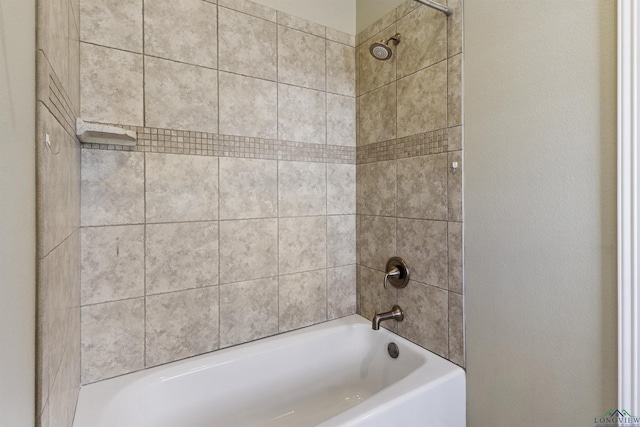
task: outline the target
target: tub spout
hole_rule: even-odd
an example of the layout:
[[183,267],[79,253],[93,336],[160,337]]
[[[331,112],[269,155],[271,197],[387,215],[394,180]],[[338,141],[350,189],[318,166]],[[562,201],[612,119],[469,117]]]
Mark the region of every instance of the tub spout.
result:
[[379,330],[379,326],[382,321],[390,320],[393,319],[397,321],[402,321],[404,318],[404,314],[402,310],[399,306],[395,305],[391,311],[382,313],[376,313],[372,320],[372,326],[373,330]]

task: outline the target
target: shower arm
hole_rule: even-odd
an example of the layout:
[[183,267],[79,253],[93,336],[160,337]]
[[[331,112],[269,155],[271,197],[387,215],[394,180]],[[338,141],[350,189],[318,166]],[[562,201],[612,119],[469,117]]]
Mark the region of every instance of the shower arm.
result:
[[442,5],[431,0],[414,0],[416,1],[427,6],[442,12],[447,16],[449,16],[452,14],[452,10]]

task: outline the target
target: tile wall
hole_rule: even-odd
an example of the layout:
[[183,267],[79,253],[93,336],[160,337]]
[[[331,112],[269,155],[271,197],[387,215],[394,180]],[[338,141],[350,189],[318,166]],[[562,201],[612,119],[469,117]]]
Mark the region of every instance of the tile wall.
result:
[[[448,0],[448,6],[454,10],[451,17],[409,0],[357,35],[357,97],[358,107],[357,152],[357,208],[358,238],[357,245],[358,313],[368,318],[397,304],[405,310],[405,321],[386,325],[402,336],[464,367],[463,279],[462,274],[463,237],[462,228],[463,123],[462,106],[462,0]],[[404,258],[410,266],[412,279],[406,288],[383,290],[383,279],[386,260],[395,255]],[[402,42],[393,48],[393,57],[387,61],[376,60],[369,54],[369,47],[373,42],[388,38],[400,32]],[[458,170],[453,172],[452,162],[458,162]]]
[[356,313],[356,136],[355,37],[243,0],[112,0],[83,0],[81,6],[81,116],[87,121],[120,125],[138,131],[139,143],[135,149],[93,144],[82,149],[81,269],[82,383],[88,383]]
[[75,120],[80,110],[79,43],[79,0],[37,0],[37,105],[36,140],[37,150],[37,271],[37,336],[36,419],[39,426],[71,426],[78,396],[80,380],[80,148],[75,135]]

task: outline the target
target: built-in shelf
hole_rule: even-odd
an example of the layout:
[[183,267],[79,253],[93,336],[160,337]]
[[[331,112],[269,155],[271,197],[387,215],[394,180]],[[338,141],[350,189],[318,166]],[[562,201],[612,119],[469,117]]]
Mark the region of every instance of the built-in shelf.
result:
[[126,130],[118,127],[84,122],[82,119],[78,118],[76,122],[76,132],[77,136],[82,143],[90,143],[129,146],[135,146],[137,143],[137,132]]

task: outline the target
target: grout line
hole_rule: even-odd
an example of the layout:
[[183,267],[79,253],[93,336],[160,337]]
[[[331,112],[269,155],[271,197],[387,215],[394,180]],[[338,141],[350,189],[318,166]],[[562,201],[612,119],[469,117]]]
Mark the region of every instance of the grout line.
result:
[[[336,214],[322,214],[302,215],[280,216],[261,217],[249,218],[228,218],[216,220],[176,221],[160,222],[136,223],[111,224],[101,225],[85,225],[78,228],[107,228],[116,227],[139,226],[171,225],[174,224],[185,224],[200,223],[204,224],[218,222],[227,222],[250,221],[283,218],[281,219],[296,218],[310,218],[328,216],[336,217],[341,216],[350,216],[357,215],[354,213],[340,213]],[[385,216],[383,215],[371,215],[367,214],[367,216]],[[423,218],[406,218],[409,219],[425,219]],[[432,220],[436,222],[441,220]]]
[[[329,267],[329,219],[328,221],[329,204],[328,187],[329,187],[328,164],[325,163],[325,233],[325,299],[325,320],[329,319],[328,285],[329,277],[328,271]],[[325,144],[329,144],[329,116],[328,95],[327,91],[328,85],[328,43],[325,37],[324,45],[324,68],[325,85],[324,89],[325,93]],[[325,28],[325,35],[326,37],[326,26]]]
[[[145,314],[146,312],[146,299],[164,295],[176,294],[177,293],[195,291],[215,288],[221,286],[217,284],[214,285],[200,286],[190,287],[182,289],[172,290],[154,293],[147,295],[142,295],[118,299],[114,299],[93,303],[83,304],[81,308],[106,304],[124,301],[130,301],[140,299],[145,299]],[[240,282],[233,282],[231,283],[226,283],[222,286],[230,284],[242,283]],[[261,280],[259,279],[250,279],[253,280]]]
[[[217,161],[218,165],[218,170],[217,203],[218,218],[217,225],[217,240],[218,268],[217,281],[218,287],[221,283],[221,230],[220,211],[220,195],[221,180],[220,178],[221,174],[220,170],[221,168],[220,161],[219,157]],[[218,291],[218,348],[220,348],[221,342],[221,310],[222,306],[221,299],[221,293],[219,288]]]
[[[141,0],[142,14],[142,54],[143,68],[142,72],[143,84],[142,90],[143,102],[143,125],[145,128],[147,124],[146,113],[146,73],[147,75],[145,52],[146,48],[145,33],[145,0]],[[145,364],[146,362],[146,324],[145,326]],[[145,207],[145,219],[146,217],[146,205]],[[146,316],[146,310],[145,312],[145,318]],[[145,305],[146,308],[146,302]]]
[[276,240],[277,248],[276,252],[277,294],[277,333],[280,333],[280,269],[279,265],[280,255],[280,225],[279,221],[280,217],[280,209],[279,202],[280,196],[279,177],[280,165],[280,161],[276,161],[276,211],[277,215],[276,222]]
[[143,271],[144,275],[143,279],[144,295],[143,305],[144,309],[143,327],[144,331],[143,344],[143,365],[147,367],[147,218],[147,192],[146,161],[146,152],[143,155],[143,174],[144,192],[143,196],[144,212],[143,239]]
[[325,280],[325,319],[328,320],[329,318],[329,303],[328,298],[329,280],[329,276],[328,272],[329,268],[329,218],[328,212],[329,208],[329,201],[328,190],[329,184],[328,169],[328,165],[325,165],[325,232],[325,267],[326,271]]
[[[220,127],[220,55],[220,8],[216,0],[215,6],[216,14],[216,62],[217,62],[216,80],[217,100],[216,98],[217,112],[217,127],[216,129],[219,135]],[[217,244],[218,265],[217,280],[218,286],[221,284],[221,231],[220,210],[221,166],[220,158],[218,155],[217,160]],[[221,347],[221,317],[222,305],[220,288],[218,287],[218,349]]]
[[358,95],[358,97],[369,94],[384,87],[397,82],[405,79],[426,70],[433,67],[446,61],[451,58],[445,58],[438,61],[428,65],[413,72],[402,76],[403,77],[398,77],[397,72],[396,73],[396,77],[394,80],[380,86],[372,89],[366,92],[363,92]]
[[[220,105],[220,45],[220,9],[216,1],[215,8],[216,6],[216,59],[217,63],[216,78],[216,86],[217,94],[216,92],[217,120],[217,135],[220,131],[220,114],[221,110]],[[220,185],[220,182],[217,184]]]

